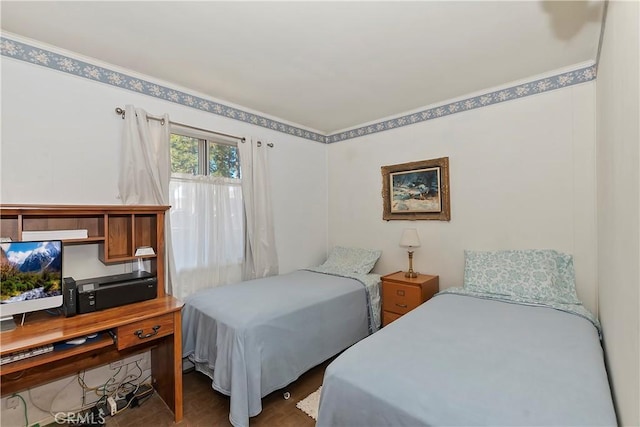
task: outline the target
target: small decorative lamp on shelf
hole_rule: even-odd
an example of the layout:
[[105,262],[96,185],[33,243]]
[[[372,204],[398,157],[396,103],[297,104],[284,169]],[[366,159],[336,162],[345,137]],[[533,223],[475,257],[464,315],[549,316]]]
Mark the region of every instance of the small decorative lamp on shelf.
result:
[[409,265],[409,270],[405,273],[405,277],[410,278],[417,278],[417,273],[413,271],[412,263],[413,259],[413,249],[419,247],[420,247],[420,240],[418,234],[417,229],[413,228],[406,228],[403,232],[399,245],[408,249]]

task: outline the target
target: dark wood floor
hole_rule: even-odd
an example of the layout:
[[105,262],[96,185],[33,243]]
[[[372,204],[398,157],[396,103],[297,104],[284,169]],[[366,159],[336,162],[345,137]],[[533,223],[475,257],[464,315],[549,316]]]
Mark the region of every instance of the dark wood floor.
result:
[[[263,410],[259,415],[250,419],[251,427],[311,427],[315,425],[315,421],[296,407],[296,403],[315,391],[321,385],[324,371],[329,362],[325,362],[309,371],[288,387],[291,397],[285,401],[282,392],[277,391],[263,398],[262,402]],[[229,411],[229,398],[211,389],[211,380],[203,374],[193,371],[183,375],[184,419],[177,426],[218,426],[222,427],[231,426],[228,419]],[[139,407],[128,409],[116,416],[108,419],[106,425],[110,427],[144,427],[151,426],[158,427],[174,425],[172,413],[160,398],[156,394]]]

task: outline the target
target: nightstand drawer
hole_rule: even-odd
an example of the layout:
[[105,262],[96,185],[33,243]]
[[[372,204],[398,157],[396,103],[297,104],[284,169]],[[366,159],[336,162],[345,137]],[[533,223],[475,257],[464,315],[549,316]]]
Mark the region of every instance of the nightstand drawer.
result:
[[123,326],[117,328],[117,348],[120,350],[162,337],[173,334],[174,330],[173,312],[160,316]]
[[422,303],[421,294],[421,288],[417,286],[398,284],[399,283],[383,282],[383,310],[399,314],[404,314],[417,307]]
[[403,315],[386,311],[383,311],[383,325],[387,325],[393,321],[401,317]]

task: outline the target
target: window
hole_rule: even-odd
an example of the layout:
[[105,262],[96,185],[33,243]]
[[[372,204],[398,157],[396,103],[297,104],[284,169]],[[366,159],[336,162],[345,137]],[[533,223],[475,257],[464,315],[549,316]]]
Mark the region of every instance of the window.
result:
[[171,167],[172,173],[178,173],[196,175],[206,175],[233,178],[240,178],[240,168],[238,150],[236,146],[211,140],[203,139],[190,136],[171,133]]
[[183,298],[200,289],[240,281],[244,251],[243,243],[244,235],[239,153],[234,141],[229,141],[212,134],[174,127],[171,136],[171,163],[172,175],[170,183],[171,223],[171,236],[177,276],[181,289],[179,297]]

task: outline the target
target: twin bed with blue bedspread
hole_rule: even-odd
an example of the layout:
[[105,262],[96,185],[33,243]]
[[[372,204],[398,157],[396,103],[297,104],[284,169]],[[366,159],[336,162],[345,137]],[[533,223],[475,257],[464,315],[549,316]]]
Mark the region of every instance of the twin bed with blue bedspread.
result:
[[616,422],[599,336],[599,323],[582,305],[575,294],[573,262],[570,256],[553,251],[529,251],[466,252],[464,287],[447,290],[344,352],[327,367],[323,383],[317,426],[425,426],[429,425],[500,426],[615,426]]
[[249,419],[262,411],[261,398],[274,391],[281,389],[297,379],[300,375],[376,331],[380,324],[379,276],[369,273],[380,255],[380,251],[365,251],[338,247],[334,249],[325,263],[314,269],[297,271],[287,274],[248,281],[206,290],[196,293],[186,300],[182,313],[183,357],[188,357],[195,365],[197,370],[210,376],[214,389],[230,397],[230,422],[237,427],[249,426]]

